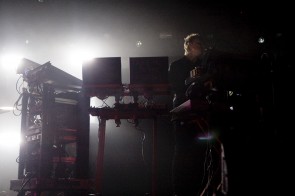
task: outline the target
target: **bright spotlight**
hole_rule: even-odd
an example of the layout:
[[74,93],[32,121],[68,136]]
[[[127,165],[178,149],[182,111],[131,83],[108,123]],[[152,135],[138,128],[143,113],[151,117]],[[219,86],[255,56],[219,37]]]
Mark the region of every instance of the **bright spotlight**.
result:
[[18,54],[6,54],[1,57],[1,64],[4,69],[8,71],[11,71],[16,72],[16,70],[20,63],[22,59],[22,56]]
[[68,53],[68,61],[71,66],[77,67],[81,67],[84,61],[89,60],[93,58],[94,58],[94,54],[92,52],[88,51],[83,48],[71,48]]
[[11,130],[9,131],[10,130],[2,132],[0,134],[0,146],[4,148],[10,148],[17,147],[19,146],[21,141],[20,137],[20,133],[17,133]]

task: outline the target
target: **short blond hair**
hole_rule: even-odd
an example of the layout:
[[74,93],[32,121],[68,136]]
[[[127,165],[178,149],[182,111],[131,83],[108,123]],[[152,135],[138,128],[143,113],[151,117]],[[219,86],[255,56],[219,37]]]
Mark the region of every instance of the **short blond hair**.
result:
[[195,40],[200,40],[201,42],[201,37],[199,33],[192,33],[188,35],[184,38],[184,46],[185,54],[187,54],[189,52],[188,49],[189,44],[193,42]]

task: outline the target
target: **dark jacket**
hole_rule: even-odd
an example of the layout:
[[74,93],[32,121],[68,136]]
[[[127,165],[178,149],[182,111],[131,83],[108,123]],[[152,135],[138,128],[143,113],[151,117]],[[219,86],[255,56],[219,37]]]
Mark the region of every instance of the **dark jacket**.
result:
[[[204,54],[203,58],[195,62],[192,62],[185,56],[171,63],[169,67],[169,80],[171,87],[171,91],[174,97],[173,102],[173,106],[174,108],[178,106],[194,96],[198,97],[196,91],[203,87],[204,82],[214,78],[214,65],[212,61],[208,61],[208,60]],[[192,80],[190,73],[194,68],[200,68],[202,71],[201,76],[197,78]]]

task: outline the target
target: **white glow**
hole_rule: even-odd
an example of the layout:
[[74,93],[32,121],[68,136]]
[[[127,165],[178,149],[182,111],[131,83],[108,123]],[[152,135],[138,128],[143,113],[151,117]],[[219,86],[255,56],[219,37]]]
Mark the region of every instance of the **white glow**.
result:
[[258,43],[262,44],[263,42],[264,44],[265,40],[263,37],[259,37],[258,39]]
[[20,133],[17,133],[13,131],[11,131],[7,130],[9,131],[0,132],[0,147],[3,148],[14,148],[19,147],[21,141],[20,137]]
[[13,107],[0,107],[0,110],[11,111],[13,110]]
[[141,47],[143,43],[141,41],[137,41],[136,44],[137,47]]
[[94,52],[88,49],[85,49],[85,47],[71,46],[69,50],[68,51],[67,55],[68,63],[69,65],[77,68],[82,67],[83,62],[87,60],[89,60],[95,57]]
[[22,58],[23,58],[22,55],[18,54],[14,54],[10,53],[12,54],[5,54],[1,56],[1,66],[6,70],[10,72],[16,72],[16,70],[20,63]]
[[209,135],[205,136],[201,136],[197,138],[200,140],[209,140],[213,139],[213,136],[212,135]]

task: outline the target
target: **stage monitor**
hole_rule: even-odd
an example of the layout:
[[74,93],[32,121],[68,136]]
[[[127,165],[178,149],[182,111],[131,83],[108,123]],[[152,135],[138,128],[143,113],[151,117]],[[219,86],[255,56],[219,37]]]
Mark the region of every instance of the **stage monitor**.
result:
[[168,75],[169,60],[167,56],[161,56],[159,57],[130,57],[130,88],[134,90],[141,91],[145,91],[147,90],[152,91],[156,94],[161,93],[168,93],[169,88]]
[[168,57],[130,57],[130,84],[143,85],[168,84]]
[[83,87],[89,92],[96,92],[100,93],[102,92],[107,95],[111,95],[115,93],[114,92],[122,87],[121,64],[121,57],[98,57],[100,58],[95,58],[84,62],[82,66],[82,73]]

